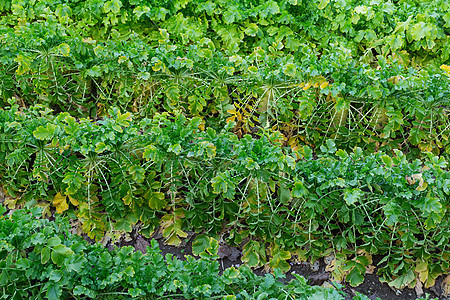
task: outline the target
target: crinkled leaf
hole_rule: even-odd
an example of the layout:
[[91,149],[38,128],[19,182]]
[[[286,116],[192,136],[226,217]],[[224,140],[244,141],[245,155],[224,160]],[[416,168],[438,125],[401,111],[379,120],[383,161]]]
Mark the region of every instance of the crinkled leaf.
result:
[[40,126],[34,131],[33,132],[34,137],[40,140],[47,140],[52,138],[57,127],[58,126],[49,123],[46,127],[42,126]]
[[390,285],[388,286],[394,287],[398,289],[402,289],[404,288],[414,281],[415,277],[415,276],[414,272],[410,269],[407,273],[402,275],[398,277],[394,280],[388,283]]
[[68,204],[66,200],[66,196],[61,195],[61,193],[57,193],[53,199],[53,204],[56,209],[57,214],[58,213],[61,213],[65,211],[69,208]]
[[351,205],[357,202],[359,202],[358,201],[363,193],[362,192],[359,188],[354,188],[352,189],[346,189],[344,193],[344,200],[346,201],[347,205]]
[[360,284],[364,282],[364,276],[361,274],[357,268],[353,268],[346,277],[346,280],[351,286],[356,287],[360,285]]

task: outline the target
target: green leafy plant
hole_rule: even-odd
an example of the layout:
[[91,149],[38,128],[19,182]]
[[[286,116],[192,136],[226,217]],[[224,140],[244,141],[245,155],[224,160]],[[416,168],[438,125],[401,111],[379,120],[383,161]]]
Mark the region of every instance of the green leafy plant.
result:
[[[276,280],[285,277],[282,273],[276,271],[275,276],[268,274],[264,277],[255,276],[246,266],[228,268],[219,276],[219,265],[217,261],[217,246],[207,248],[208,254],[202,252],[198,260],[188,256],[184,262],[169,254],[164,257],[160,252],[157,242],[153,239],[145,254],[134,250],[131,246],[119,248],[110,251],[100,245],[89,244],[81,238],[69,232],[69,225],[67,221],[58,217],[55,221],[40,218],[41,210],[36,207],[30,210],[15,210],[12,214],[5,216],[6,208],[0,205],[0,246],[1,256],[0,260],[1,272],[0,288],[4,299],[36,298],[57,299],[84,298],[108,299],[112,296],[120,299],[142,297],[201,299],[252,299],[256,297],[295,297],[299,299],[322,296],[326,299],[344,299],[342,292],[334,289],[309,286],[303,277],[297,276],[286,285]],[[210,239],[210,244],[217,244],[216,240]]]
[[446,236],[448,226],[447,207],[450,180],[445,159],[429,153],[425,160],[408,161],[405,155],[396,149],[394,157],[383,153],[366,155],[359,147],[350,152],[337,148],[334,140],[329,140],[315,153],[307,145],[294,152],[289,148],[283,148],[282,134],[270,130],[262,131],[257,140],[246,134],[241,140],[231,132],[232,124],[220,132],[203,126],[200,118],[187,119],[181,114],[171,117],[166,113],[158,115],[153,119],[133,120],[131,114],[124,114],[115,109],[110,110],[111,116],[94,122],[86,119],[75,120],[65,112],[55,116],[40,106],[19,113],[17,106],[0,113],[1,135],[7,138],[0,141],[6,153],[4,163],[0,163],[2,185],[6,192],[5,204],[12,208],[24,205],[42,207],[44,215],[63,213],[77,220],[77,228],[97,240],[123,235],[135,229],[148,236],[159,229],[168,244],[179,245],[190,229],[216,236],[228,234],[229,243],[238,244],[248,237],[243,250],[243,259],[251,267],[267,266],[287,270],[291,253],[302,251],[311,261],[331,254],[343,254],[347,263],[341,270],[356,286],[369,263],[359,254],[362,250],[369,255],[381,255],[383,259],[378,272],[389,283],[413,270],[418,263],[427,262],[430,276],[422,278],[430,287],[438,275],[448,271]]

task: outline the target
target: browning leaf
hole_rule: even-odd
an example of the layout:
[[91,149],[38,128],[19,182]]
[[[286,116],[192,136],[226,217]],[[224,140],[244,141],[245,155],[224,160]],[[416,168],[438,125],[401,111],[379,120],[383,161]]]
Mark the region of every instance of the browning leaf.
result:
[[441,298],[442,297],[448,297],[450,294],[450,275],[447,275],[444,279],[441,284],[442,290]]

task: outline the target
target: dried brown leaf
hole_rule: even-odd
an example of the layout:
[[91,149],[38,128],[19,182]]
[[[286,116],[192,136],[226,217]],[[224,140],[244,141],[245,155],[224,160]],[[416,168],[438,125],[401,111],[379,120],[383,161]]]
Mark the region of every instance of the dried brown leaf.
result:
[[422,282],[418,279],[416,278],[415,292],[416,292],[417,297],[421,297],[422,296],[424,292],[423,291],[423,286]]
[[373,274],[376,268],[375,266],[371,265],[370,265],[366,267],[366,269],[365,273],[368,274]]
[[441,284],[442,290],[441,298],[442,297],[448,297],[450,294],[450,275],[447,275],[444,279]]

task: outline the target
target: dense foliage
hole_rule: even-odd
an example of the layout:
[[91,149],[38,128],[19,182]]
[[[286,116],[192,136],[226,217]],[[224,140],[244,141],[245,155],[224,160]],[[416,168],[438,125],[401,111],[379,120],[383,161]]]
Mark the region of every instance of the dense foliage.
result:
[[356,145],[370,151],[401,149],[411,157],[420,156],[419,151],[431,151],[437,154],[449,153],[448,89],[449,79],[440,68],[448,71],[450,18],[447,1],[398,1],[394,2],[368,1],[204,1],[194,0],[172,1],[41,1],[25,1],[12,5],[6,0],[0,6],[4,12],[0,22],[0,104],[15,95],[24,106],[41,103],[76,116],[103,116],[112,105],[148,118],[161,110],[171,112],[180,111],[189,116],[200,116],[213,127],[220,128],[228,120],[237,121],[235,132],[241,135],[250,132],[255,126],[272,127],[281,131],[291,146],[306,144],[317,147],[330,137],[347,150]]
[[[285,285],[278,280],[285,276],[280,272],[275,272],[275,276],[268,274],[264,277],[257,276],[246,266],[227,268],[220,276],[217,250],[219,245],[216,240],[210,239],[207,248],[200,254],[201,258],[197,259],[189,256],[185,262],[171,255],[162,256],[157,243],[154,239],[144,255],[130,246],[110,251],[100,245],[90,245],[80,237],[69,232],[68,221],[59,219],[53,222],[40,218],[40,209],[36,207],[31,210],[17,210],[8,216],[0,216],[0,289],[3,299],[40,299],[44,297],[50,300],[65,299],[125,299],[136,298],[155,299],[218,299],[227,300],[250,299],[326,299],[345,299],[339,290],[309,286],[303,277],[298,276]],[[353,299],[361,300],[369,298],[359,295]],[[4,214],[6,209],[0,205],[0,215]]]
[[[430,288],[439,275],[449,273],[449,214],[450,177],[446,159],[450,153],[449,85],[450,81],[450,5],[448,1],[308,0],[173,0],[70,0],[0,0],[0,195],[11,210],[24,205],[41,207],[43,216],[63,213],[75,221],[77,231],[104,243],[136,229],[148,237],[159,229],[169,244],[178,245],[189,230],[226,238],[230,244],[244,244],[242,260],[250,267],[289,270],[289,259],[311,260],[326,257],[334,279],[359,285],[375,254],[382,256],[377,273],[395,289],[420,283]],[[200,234],[195,247],[207,245],[210,238]]]
[[168,244],[178,245],[188,229],[203,230],[214,235],[228,231],[230,243],[239,244],[247,235],[252,239],[244,246],[243,261],[253,268],[267,264],[273,268],[289,269],[288,261],[294,253],[305,259],[333,255],[338,265],[336,275],[339,280],[347,273],[347,279],[355,285],[361,283],[372,254],[381,254],[387,264],[378,271],[389,281],[396,277],[405,278],[392,284],[402,288],[414,280],[413,266],[423,263],[427,265],[425,280],[428,286],[432,285],[437,276],[448,271],[449,220],[447,208],[450,191],[450,174],[446,171],[447,161],[430,154],[428,160],[409,162],[399,150],[394,157],[380,153],[365,156],[359,148],[350,153],[337,149],[331,140],[321,147],[323,154],[316,159],[308,145],[296,151],[282,147],[282,134],[265,130],[257,139],[247,135],[241,139],[226,130],[218,132],[201,124],[201,118],[187,119],[182,115],[171,117],[167,114],[156,115],[154,119],[131,120],[131,114],[113,110],[108,113],[112,116],[95,122],[85,119],[76,120],[67,113],[55,115],[40,106],[20,112],[16,106],[0,113],[0,123],[2,142],[1,178],[8,195],[5,203],[12,207],[22,203],[44,207],[44,215],[51,215],[53,205],[58,213],[68,211],[69,215],[79,220],[79,229],[96,239],[131,231],[136,226],[147,236],[160,226]]

